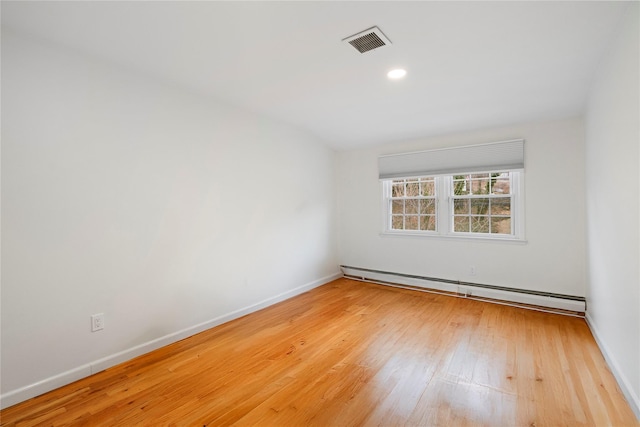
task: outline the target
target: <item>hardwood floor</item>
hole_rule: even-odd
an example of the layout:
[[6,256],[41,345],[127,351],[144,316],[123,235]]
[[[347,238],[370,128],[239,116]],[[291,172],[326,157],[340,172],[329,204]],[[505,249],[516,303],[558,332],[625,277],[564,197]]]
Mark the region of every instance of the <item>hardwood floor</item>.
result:
[[608,426],[639,425],[607,367],[584,320],[475,301],[340,279],[292,299],[228,323],[2,411],[0,415],[1,426],[67,425],[106,426],[158,425],[197,426],[241,425],[252,426],[432,425],[447,426]]

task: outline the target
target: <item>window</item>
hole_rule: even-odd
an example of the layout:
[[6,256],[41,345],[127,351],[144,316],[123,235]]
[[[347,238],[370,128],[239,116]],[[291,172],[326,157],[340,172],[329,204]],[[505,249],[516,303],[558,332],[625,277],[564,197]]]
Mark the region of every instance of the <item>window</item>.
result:
[[511,184],[511,174],[507,172],[496,172],[494,173],[454,175],[451,180],[451,195],[453,222],[453,232],[501,234],[512,235],[511,207],[512,203]]
[[422,177],[416,178],[393,180],[391,184],[391,195],[388,208],[391,214],[391,229],[396,230],[411,230],[436,231],[436,201],[435,178],[431,177]]
[[495,171],[493,172],[399,178],[383,180],[385,232],[395,234],[407,234],[456,237],[464,237],[521,240],[523,236],[522,176],[520,171]]
[[411,235],[480,238],[511,240],[524,240],[524,205],[523,201],[524,177],[524,139],[505,141],[413,152],[381,155],[378,159],[379,178],[383,185],[384,233]]

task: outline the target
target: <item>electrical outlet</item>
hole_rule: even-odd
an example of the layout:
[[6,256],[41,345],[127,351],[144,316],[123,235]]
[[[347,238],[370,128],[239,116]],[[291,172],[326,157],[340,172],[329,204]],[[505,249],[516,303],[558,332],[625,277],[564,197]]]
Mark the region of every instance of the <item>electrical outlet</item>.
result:
[[469,276],[476,276],[476,267],[474,266],[470,266],[469,269]]
[[105,329],[104,328],[104,315],[103,313],[99,313],[91,316],[91,331],[94,332]]

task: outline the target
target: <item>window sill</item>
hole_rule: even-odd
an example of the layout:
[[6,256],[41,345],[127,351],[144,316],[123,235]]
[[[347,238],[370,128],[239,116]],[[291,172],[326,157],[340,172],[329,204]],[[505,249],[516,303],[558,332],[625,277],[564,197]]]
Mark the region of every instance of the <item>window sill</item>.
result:
[[382,231],[379,236],[386,238],[392,237],[413,238],[419,238],[454,241],[470,241],[486,243],[496,243],[517,244],[524,245],[528,243],[526,239],[518,238],[510,236],[508,237],[497,237],[477,236],[463,235],[441,234],[433,232],[408,232],[404,231],[400,232],[392,231]]

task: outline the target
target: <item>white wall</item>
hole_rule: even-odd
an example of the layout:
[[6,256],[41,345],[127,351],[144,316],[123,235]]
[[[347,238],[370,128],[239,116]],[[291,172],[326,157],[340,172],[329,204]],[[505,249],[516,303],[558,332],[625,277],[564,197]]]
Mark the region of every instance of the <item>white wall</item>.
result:
[[586,117],[586,155],[588,283],[587,287],[588,319],[601,347],[638,417],[640,418],[640,282],[639,266],[640,258],[639,196],[640,192],[639,174],[640,116],[639,54],[640,48],[639,5],[635,2],[628,10],[620,31],[602,63],[590,95]]
[[[519,288],[584,296],[585,258],[584,215],[584,161],[583,122],[579,119],[538,123],[437,137],[362,150],[337,153],[339,228],[340,263],[344,265]],[[526,244],[464,240],[437,238],[381,236],[381,186],[378,180],[377,159],[379,155],[514,139],[525,138],[525,178]],[[470,278],[468,268],[472,265],[476,267],[477,275]]]
[[[177,338],[255,308],[254,303],[267,304],[329,280],[338,271],[335,253],[334,153],[319,142],[291,128],[74,53],[4,33],[2,40],[2,345],[1,388],[4,406],[168,341],[151,341],[162,337]],[[90,333],[90,314],[105,313],[106,330]]]

